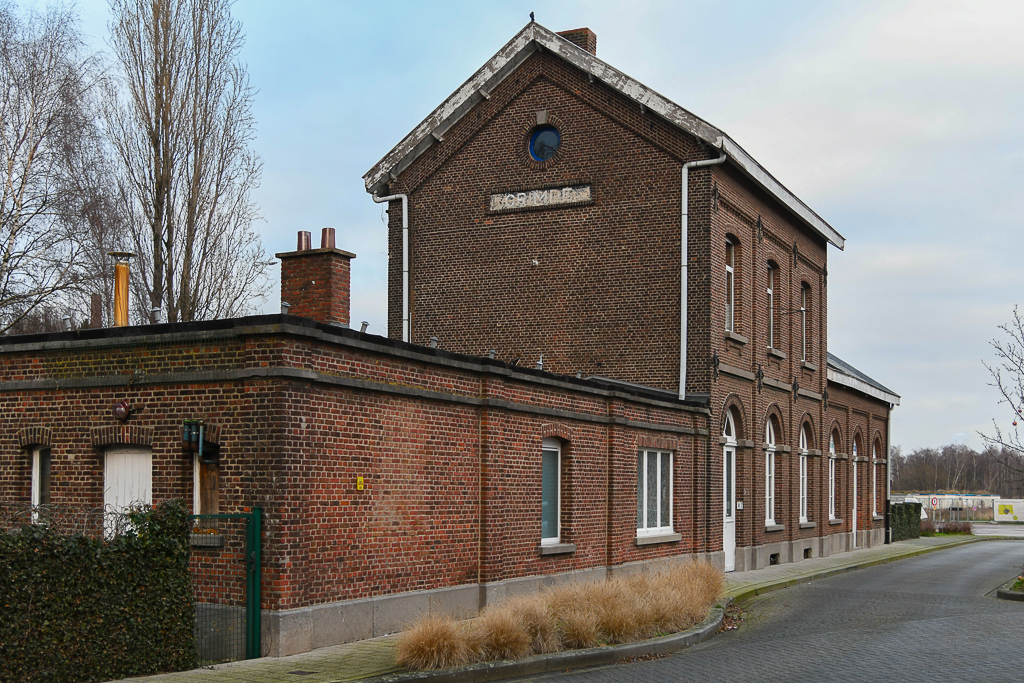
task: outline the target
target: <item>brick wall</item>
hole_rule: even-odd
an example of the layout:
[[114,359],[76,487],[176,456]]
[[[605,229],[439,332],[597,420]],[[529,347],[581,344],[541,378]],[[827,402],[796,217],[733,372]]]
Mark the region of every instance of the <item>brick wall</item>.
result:
[[[147,335],[147,328],[91,331],[0,342],[0,498],[28,501],[30,476],[27,453],[18,440],[26,427],[50,432],[54,503],[102,505],[103,451],[92,444],[93,429],[119,428],[110,411],[116,401],[127,400],[134,410],[127,424],[152,436],[154,501],[175,497],[192,504],[192,456],[181,447],[181,421],[200,418],[219,427],[221,513],[259,505],[265,509],[264,608],[278,610],[355,598],[500,580],[708,550],[708,538],[692,525],[696,510],[693,454],[707,438],[707,412],[678,404],[609,391],[583,381],[404,344],[284,316],[263,316],[232,321],[175,325],[167,334]],[[636,458],[641,443],[675,450],[674,523],[684,538],[675,543],[636,547]],[[540,443],[548,435],[563,439],[563,540],[577,545],[574,553],[540,556]],[[196,564],[209,572],[201,587],[224,581],[221,568],[227,548],[198,550]]]

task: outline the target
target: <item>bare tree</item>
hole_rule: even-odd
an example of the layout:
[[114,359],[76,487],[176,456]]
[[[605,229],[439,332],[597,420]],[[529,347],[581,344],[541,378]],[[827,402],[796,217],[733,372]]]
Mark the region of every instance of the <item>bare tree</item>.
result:
[[91,212],[91,199],[82,191],[86,176],[95,197],[104,194],[104,179],[93,170],[96,154],[102,155],[102,144],[95,124],[103,74],[97,58],[84,50],[73,11],[51,7],[45,14],[31,13],[20,16],[9,3],[0,2],[0,209],[0,334],[26,326],[47,329],[65,313],[75,308],[95,275],[83,258],[87,240],[78,228]]
[[993,435],[979,434],[990,447],[988,451],[1005,472],[1007,483],[1019,489],[1024,480],[1024,442],[1021,437],[1022,426],[1018,423],[1024,421],[1024,355],[1024,320],[1015,306],[1012,321],[998,327],[1005,335],[990,342],[996,353],[996,363],[985,365],[993,380],[990,385],[996,387],[1001,396],[999,404],[1006,406],[1008,415],[1003,420],[993,419]]
[[123,75],[118,87],[112,90],[106,120],[119,168],[119,191],[132,249],[139,255],[133,285],[138,316],[145,320],[153,307],[165,311],[170,322],[237,316],[251,311],[270,289],[266,276],[272,261],[268,259],[251,224],[259,217],[250,193],[259,183],[263,165],[249,147],[256,130],[251,111],[254,93],[239,55],[243,42],[240,23],[230,16],[231,0],[110,0],[113,17],[110,41]]

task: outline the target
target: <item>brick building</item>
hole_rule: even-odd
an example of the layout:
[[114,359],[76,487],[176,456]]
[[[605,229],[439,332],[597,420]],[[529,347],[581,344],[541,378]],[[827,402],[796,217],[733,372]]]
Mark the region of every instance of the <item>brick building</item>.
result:
[[[296,252],[278,254],[289,313],[204,322],[80,330],[55,334],[0,337],[0,501],[99,506],[182,498],[198,513],[231,513],[260,505],[264,510],[263,583],[263,644],[266,654],[282,655],[392,632],[429,608],[473,613],[487,602],[558,580],[589,580],[684,555],[715,555],[716,539],[707,512],[702,454],[710,417],[705,405],[642,388],[581,379],[348,330],[349,253],[332,247],[333,233],[312,250],[306,232]],[[666,521],[660,533],[639,539],[635,531],[637,452],[673,471],[671,488],[650,490]],[[206,570],[224,572],[225,549],[211,546],[195,537],[200,602],[223,597],[207,592]],[[183,423],[205,420],[205,446],[216,462],[203,463],[181,443]]]
[[[739,571],[883,541],[889,413],[898,396],[826,352],[826,247],[844,240],[722,133],[595,58],[596,36],[583,30],[563,38],[531,23],[367,176],[367,188],[390,205],[389,339],[349,329],[349,261],[327,229],[317,250],[301,232],[297,251],[281,254],[283,313],[229,320],[139,326],[0,338],[0,501],[96,505],[183,498],[199,513],[264,508],[263,645],[268,654],[283,655],[394,631],[427,608],[472,612],[494,599],[561,581],[589,580],[697,555]],[[182,443],[183,423],[204,419],[211,463],[200,462]],[[193,551],[213,566],[221,551],[202,543]]]
[[727,568],[748,569],[884,541],[889,413],[900,397],[827,352],[827,245],[843,248],[844,238],[721,131],[596,57],[597,38],[588,28],[557,34],[531,22],[364,176],[367,191],[389,204],[389,336],[421,344],[435,337],[444,348],[472,355],[489,354],[559,373],[636,385],[708,407],[713,438],[699,455],[707,472],[710,524]]

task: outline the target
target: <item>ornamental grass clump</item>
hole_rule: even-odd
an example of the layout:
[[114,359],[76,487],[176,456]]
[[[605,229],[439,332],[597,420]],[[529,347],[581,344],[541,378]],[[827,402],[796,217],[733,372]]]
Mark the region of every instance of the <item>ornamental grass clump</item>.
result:
[[447,668],[474,661],[518,659],[529,655],[631,642],[687,629],[701,622],[724,589],[723,573],[707,562],[686,562],[668,570],[643,573],[607,581],[567,585],[528,596],[516,597],[488,607],[475,619],[459,622],[449,617],[433,615],[424,618],[405,634],[398,647],[398,665],[413,669]]
[[471,646],[469,634],[464,625],[447,615],[428,615],[420,620],[404,634],[397,651],[396,662],[399,666],[419,670],[449,668],[471,662],[475,654],[475,648]]

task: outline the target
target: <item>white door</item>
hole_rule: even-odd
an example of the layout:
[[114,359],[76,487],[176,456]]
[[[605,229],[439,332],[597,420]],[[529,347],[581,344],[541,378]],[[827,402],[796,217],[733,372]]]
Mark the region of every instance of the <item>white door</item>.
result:
[[119,447],[106,449],[104,477],[104,502],[107,512],[118,512],[134,504],[152,504],[152,457],[150,448],[134,447]]
[[735,465],[736,449],[734,445],[726,445],[723,450],[724,472],[724,489],[723,493],[724,503],[723,536],[724,565],[727,572],[735,570],[735,552],[736,548],[735,529],[735,514],[736,510],[735,495]]
[[857,502],[858,498],[858,492],[857,481],[858,483],[857,470],[858,465],[856,461],[854,461],[852,470],[853,476],[853,483],[852,492],[853,496],[852,513],[853,548],[857,548],[857,524],[858,506]]

